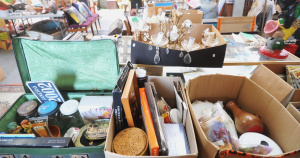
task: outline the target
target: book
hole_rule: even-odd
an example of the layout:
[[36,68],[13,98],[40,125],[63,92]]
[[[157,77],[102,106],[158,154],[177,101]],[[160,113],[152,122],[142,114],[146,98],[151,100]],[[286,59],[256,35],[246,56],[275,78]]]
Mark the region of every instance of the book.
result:
[[238,34],[247,42],[257,42],[258,41],[254,35],[241,32]]
[[296,69],[295,69],[290,72],[294,83],[297,85],[297,88],[300,88],[300,68]]
[[287,65],[286,68],[286,73],[287,83],[288,83],[293,87],[296,89],[297,89],[299,88],[297,84],[296,85],[296,80],[292,74],[292,71],[296,69],[299,69],[300,67],[299,65]]
[[156,135],[154,127],[150,110],[146,94],[145,88],[141,88],[139,89],[141,100],[141,104],[142,114],[146,131],[148,137],[149,143],[149,147],[151,157],[152,156],[159,156],[159,146],[158,144]]
[[187,138],[183,124],[179,123],[180,124],[166,124],[164,125],[166,134],[166,137],[167,143],[169,147],[169,152],[168,156],[173,156],[186,155],[190,154],[190,152]]
[[120,132],[120,131],[124,129],[128,126],[126,121],[123,107],[121,99],[122,95],[122,92],[126,82],[130,69],[134,68],[133,67],[133,66],[129,60],[126,65],[122,68],[121,73],[117,80],[115,87],[112,92],[113,98],[113,109],[115,120],[115,130],[116,134]]
[[156,133],[157,139],[159,146],[159,155],[162,156],[167,156],[168,154],[168,148],[164,133],[160,119],[161,116],[160,115],[157,106],[157,101],[158,95],[157,93],[153,82],[146,82],[145,85],[146,94],[148,101],[149,106],[152,117],[152,120],[154,125],[155,133]]
[[76,33],[74,32],[70,32],[69,34],[65,36],[62,40],[68,40]]
[[131,69],[128,76],[125,87],[124,88],[121,99],[122,101],[124,111],[126,116],[127,122],[129,127],[135,127],[142,128],[142,124],[143,124],[142,120],[141,109],[139,92],[138,87],[137,79],[136,74],[134,69]]

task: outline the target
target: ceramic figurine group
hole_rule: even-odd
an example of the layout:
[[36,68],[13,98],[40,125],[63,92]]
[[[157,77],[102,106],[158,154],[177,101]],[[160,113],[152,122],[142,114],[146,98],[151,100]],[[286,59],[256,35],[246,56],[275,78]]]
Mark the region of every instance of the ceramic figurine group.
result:
[[275,21],[271,20],[267,22],[265,26],[264,31],[269,37],[265,45],[265,46],[260,47],[259,52],[269,57],[280,59],[288,58],[287,57],[290,53],[284,49],[285,44],[284,41],[285,41],[293,35],[298,28],[300,28],[300,1],[294,0],[278,0],[277,3],[279,5],[282,12],[279,15],[279,20]]
[[[189,19],[187,19],[181,23],[179,23],[180,19],[184,14],[183,9],[183,0],[176,10],[172,13],[174,18],[166,18],[165,15],[166,13],[159,9],[158,14],[151,17],[147,17],[147,7],[143,12],[142,16],[137,23],[134,23],[134,40],[139,41],[146,43],[153,44],[156,46],[156,52],[154,58],[154,63],[157,64],[160,62],[160,54],[159,47],[166,47],[166,54],[169,54],[169,49],[174,49],[181,50],[179,57],[183,59],[184,63],[190,64],[192,60],[189,52],[208,47],[212,47],[216,46],[220,43],[216,38],[215,32],[210,32],[209,29],[204,30],[202,36],[202,40],[198,43],[195,42],[195,37],[192,37],[191,33],[193,25],[192,21]],[[150,36],[149,32],[151,29],[151,23],[158,22],[159,24],[158,33]],[[185,50],[188,53],[184,56],[182,50]],[[153,50],[151,44],[149,47],[149,51]]]

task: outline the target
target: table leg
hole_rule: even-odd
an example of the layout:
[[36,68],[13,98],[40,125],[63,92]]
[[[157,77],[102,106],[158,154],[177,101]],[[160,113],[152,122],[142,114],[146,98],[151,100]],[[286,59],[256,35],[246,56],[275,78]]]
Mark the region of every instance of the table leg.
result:
[[[26,34],[26,30],[25,26],[24,21],[22,18],[21,20],[23,24],[24,37]],[[26,19],[25,18],[25,20],[26,20]]]
[[14,20],[12,18],[11,22],[12,20],[14,31],[15,29],[16,36],[18,36],[18,35],[17,31],[15,27]]
[[97,20],[95,18],[95,23],[94,23],[96,27],[97,31],[98,35],[99,34],[97,26]]

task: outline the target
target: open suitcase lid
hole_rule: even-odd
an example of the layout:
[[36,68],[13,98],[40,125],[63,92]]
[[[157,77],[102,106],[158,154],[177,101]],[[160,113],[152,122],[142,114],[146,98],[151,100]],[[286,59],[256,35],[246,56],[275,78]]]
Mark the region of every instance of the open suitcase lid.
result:
[[117,49],[114,42],[108,39],[91,41],[38,41],[22,38],[13,38],[12,44],[23,85],[26,93],[30,93],[30,91],[26,85],[26,81],[53,81],[57,87],[61,92],[96,91],[109,90],[113,90],[119,74],[119,63]]

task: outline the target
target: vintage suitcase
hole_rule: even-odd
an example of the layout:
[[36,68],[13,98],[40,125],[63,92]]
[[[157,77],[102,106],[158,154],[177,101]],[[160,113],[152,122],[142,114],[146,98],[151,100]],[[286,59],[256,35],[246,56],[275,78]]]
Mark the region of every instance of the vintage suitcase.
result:
[[[113,89],[119,74],[119,64],[116,46],[112,40],[80,41],[37,41],[21,38],[14,38],[12,42],[17,63],[26,94],[22,95],[1,118],[0,123],[0,132],[9,132],[7,126],[10,122],[15,121],[17,107],[24,102],[30,100],[37,100],[26,86],[26,81],[53,81],[62,94],[65,100],[74,99],[80,100],[80,98],[86,95],[111,95]],[[55,157],[59,158],[84,157],[104,157],[103,148],[104,150],[104,145],[100,146],[79,147],[61,148],[16,148],[4,147],[0,148],[0,157],[10,156],[19,157],[35,158],[36,157],[50,158]]]

